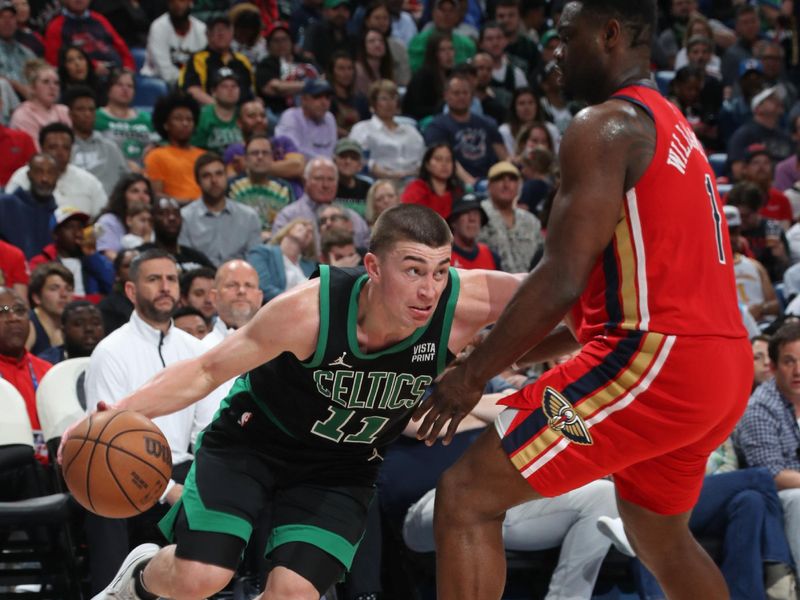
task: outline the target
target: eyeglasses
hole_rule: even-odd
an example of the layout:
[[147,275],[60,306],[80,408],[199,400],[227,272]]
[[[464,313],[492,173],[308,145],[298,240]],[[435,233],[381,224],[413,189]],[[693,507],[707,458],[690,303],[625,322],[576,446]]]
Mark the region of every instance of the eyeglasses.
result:
[[27,314],[28,310],[26,306],[22,304],[15,304],[10,306],[8,305],[4,305],[0,306],[0,320],[7,320],[12,315],[16,317],[21,318]]
[[319,224],[325,224],[330,221],[333,222],[339,220],[344,220],[348,218],[343,215],[336,214],[336,215],[327,216],[323,216],[318,219]]

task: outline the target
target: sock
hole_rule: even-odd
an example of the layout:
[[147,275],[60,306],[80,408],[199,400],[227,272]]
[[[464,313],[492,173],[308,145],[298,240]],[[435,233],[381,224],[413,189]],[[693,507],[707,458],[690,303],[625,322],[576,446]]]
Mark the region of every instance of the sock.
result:
[[142,562],[135,567],[133,574],[135,590],[137,596],[142,600],[158,600],[159,596],[152,594],[145,588],[142,577],[144,569],[150,561],[148,560]]

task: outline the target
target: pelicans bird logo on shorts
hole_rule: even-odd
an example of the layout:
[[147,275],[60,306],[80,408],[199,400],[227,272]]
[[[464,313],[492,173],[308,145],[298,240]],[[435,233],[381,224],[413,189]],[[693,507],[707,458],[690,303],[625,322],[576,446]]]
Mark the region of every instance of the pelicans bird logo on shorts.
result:
[[585,445],[592,445],[593,441],[583,420],[569,401],[557,391],[551,387],[547,386],[544,391],[542,402],[542,409],[548,420],[548,426],[554,431],[560,433],[569,440],[575,443]]

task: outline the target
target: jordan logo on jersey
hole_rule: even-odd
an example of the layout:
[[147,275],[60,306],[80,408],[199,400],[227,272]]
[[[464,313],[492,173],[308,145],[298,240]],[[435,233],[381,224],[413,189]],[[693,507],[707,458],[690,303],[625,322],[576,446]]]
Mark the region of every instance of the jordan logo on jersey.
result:
[[347,352],[343,352],[343,354],[338,358],[327,365],[330,366],[342,366],[347,368],[351,368],[353,367],[345,362],[345,358],[347,354]]
[[569,401],[555,389],[547,386],[544,391],[542,402],[542,409],[548,420],[548,426],[554,431],[561,434],[570,441],[583,445],[592,445],[593,441],[583,420]]
[[413,353],[411,363],[436,360],[436,344],[432,342],[428,342],[415,345],[413,348]]

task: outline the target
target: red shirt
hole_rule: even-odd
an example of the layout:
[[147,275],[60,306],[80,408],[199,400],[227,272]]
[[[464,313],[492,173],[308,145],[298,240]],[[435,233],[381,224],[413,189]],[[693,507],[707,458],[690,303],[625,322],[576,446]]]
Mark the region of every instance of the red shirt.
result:
[[723,216],[723,206],[715,185],[715,177],[700,143],[684,116],[656,90],[642,86],[628,86],[613,96],[639,105],[651,114],[656,128],[655,154],[637,184],[622,197],[622,213],[609,244],[598,258],[575,310],[580,340],[584,343],[608,330],[651,331],[670,335],[709,336],[740,338],[746,336],[738,306],[730,241]]
[[447,219],[451,212],[453,200],[451,192],[447,191],[441,195],[437,195],[425,181],[421,179],[415,179],[408,184],[401,195],[401,203],[419,204],[426,206],[437,212],[443,218]]
[[27,285],[29,281],[29,273],[23,252],[15,246],[0,240],[0,286],[11,287],[16,284],[20,284]]
[[478,243],[477,250],[473,256],[466,256],[463,250],[457,249],[454,245],[451,257],[451,266],[463,269],[476,269],[497,270],[497,266],[494,255],[486,244]]
[[27,164],[30,159],[36,152],[36,146],[31,136],[27,133],[23,131],[15,130],[0,125],[0,187],[4,187],[7,183],[14,172],[19,168]]
[[33,430],[40,430],[41,428],[36,407],[36,401],[35,396],[39,383],[53,365],[33,355],[26,350],[21,359],[16,359],[8,356],[0,355],[0,376],[14,386],[20,393],[24,399]]
[[780,221],[787,221],[791,223],[793,219],[791,204],[786,195],[775,188],[770,188],[768,194],[767,200],[764,206],[759,210],[759,214],[768,219]]

